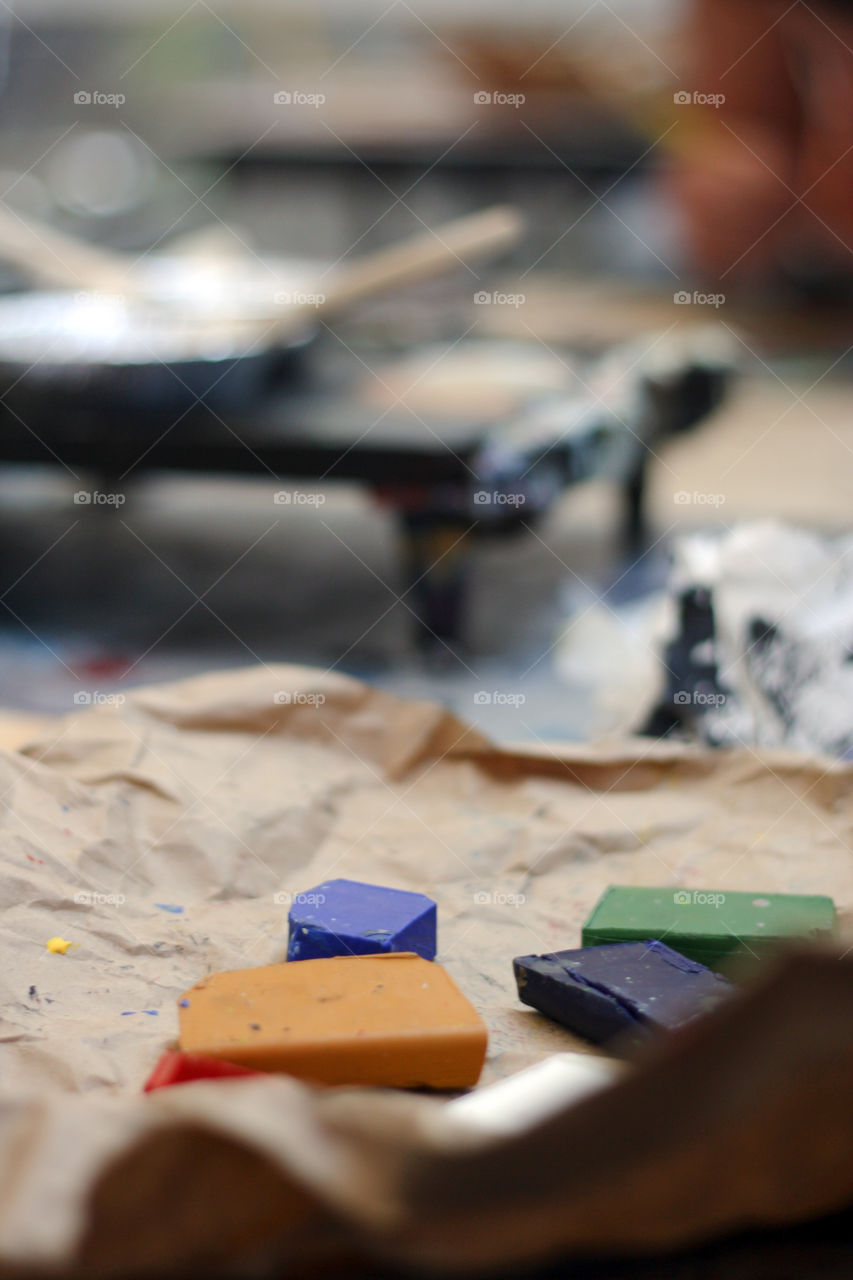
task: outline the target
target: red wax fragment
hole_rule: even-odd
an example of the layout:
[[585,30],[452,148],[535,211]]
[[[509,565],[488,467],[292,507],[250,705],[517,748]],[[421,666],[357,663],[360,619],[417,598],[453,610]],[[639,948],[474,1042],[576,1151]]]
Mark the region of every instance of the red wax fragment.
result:
[[241,1065],[201,1055],[175,1051],[167,1051],[162,1055],[144,1086],[143,1092],[150,1092],[161,1088],[197,1080],[249,1076],[261,1073]]

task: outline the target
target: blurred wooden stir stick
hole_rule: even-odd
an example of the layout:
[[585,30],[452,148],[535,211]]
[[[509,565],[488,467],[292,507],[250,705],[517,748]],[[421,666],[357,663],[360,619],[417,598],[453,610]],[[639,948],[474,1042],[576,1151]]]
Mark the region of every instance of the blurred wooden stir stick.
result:
[[[309,302],[292,304],[283,310],[272,301],[252,309],[252,314],[280,317],[276,330],[283,334],[312,317],[331,317],[363,299],[499,253],[516,243],[524,227],[520,213],[508,206],[495,206],[450,222],[344,264],[330,275],[326,286],[323,279],[317,280],[317,292]],[[156,295],[147,290],[134,265],[125,255],[91,245],[47,226],[26,220],[0,208],[0,258],[15,264],[39,285],[68,290],[87,290],[156,300]],[[322,291],[323,301],[318,305],[315,299]]]
[[23,218],[0,205],[0,259],[19,268],[29,280],[40,286],[55,289],[80,290],[120,293],[133,289],[131,260],[120,254],[98,247],[31,218]]
[[460,218],[344,264],[339,272],[330,276],[330,283],[322,309],[325,314],[333,313],[387,289],[430,277],[442,271],[468,265],[468,261],[496,255],[514,244],[521,235],[523,224],[520,213],[509,206],[494,206],[483,211]]

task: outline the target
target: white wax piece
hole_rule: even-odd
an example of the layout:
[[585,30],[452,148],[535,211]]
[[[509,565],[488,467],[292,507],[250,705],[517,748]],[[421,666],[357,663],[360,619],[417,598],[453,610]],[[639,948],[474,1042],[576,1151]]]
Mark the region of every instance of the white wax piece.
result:
[[580,1053],[567,1052],[553,1055],[525,1070],[445,1104],[446,1113],[467,1129],[498,1135],[518,1133],[547,1118],[564,1107],[606,1087],[617,1079],[622,1069],[618,1063],[608,1058]]

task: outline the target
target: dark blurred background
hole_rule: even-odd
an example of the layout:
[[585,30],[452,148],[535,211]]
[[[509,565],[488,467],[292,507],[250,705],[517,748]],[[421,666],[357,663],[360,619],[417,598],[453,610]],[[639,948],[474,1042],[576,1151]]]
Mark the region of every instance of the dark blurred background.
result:
[[[328,267],[493,204],[511,204],[524,216],[524,236],[498,257],[364,303],[320,332],[300,370],[262,404],[245,403],[194,424],[105,410],[84,417],[39,385],[25,411],[10,396],[38,379],[28,364],[4,385],[0,485],[0,705],[35,713],[71,710],[74,697],[246,662],[296,660],[366,676],[401,692],[439,698],[501,738],[579,737],[611,727],[601,694],[664,575],[667,548],[680,530],[769,516],[832,532],[848,527],[853,430],[850,412],[850,20],[843,6],[663,2],[494,4],[398,3],[37,3],[0,9],[0,201],[12,224],[40,222],[146,265],[213,228],[205,253],[242,256],[251,272],[285,259],[300,281],[329,280]],[[464,467],[477,483],[481,443],[548,389],[570,399],[586,395],[598,360],[633,343],[616,380],[624,388],[687,331],[722,338],[738,380],[697,428],[649,446],[642,529],[627,530],[631,468],[603,457],[583,475],[572,473],[509,520],[488,520],[464,497]],[[29,284],[27,271],[6,262],[0,281],[10,296]],[[719,504],[674,501],[673,493],[723,494]],[[120,501],[74,501],[78,493],[120,495]],[[639,658],[631,679],[649,678]]]

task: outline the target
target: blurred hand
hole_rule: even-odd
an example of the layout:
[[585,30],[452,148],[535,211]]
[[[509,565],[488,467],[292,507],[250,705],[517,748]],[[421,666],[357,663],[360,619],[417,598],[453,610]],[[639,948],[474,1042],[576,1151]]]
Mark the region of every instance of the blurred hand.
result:
[[853,275],[853,6],[816,0],[810,8],[783,0],[694,0],[689,30],[691,67],[681,83],[686,90],[726,95],[722,106],[690,108],[704,115],[691,150],[679,160],[672,175],[676,196],[684,211],[697,268],[716,280],[767,279],[785,268]]

